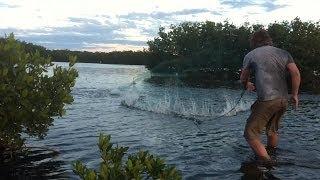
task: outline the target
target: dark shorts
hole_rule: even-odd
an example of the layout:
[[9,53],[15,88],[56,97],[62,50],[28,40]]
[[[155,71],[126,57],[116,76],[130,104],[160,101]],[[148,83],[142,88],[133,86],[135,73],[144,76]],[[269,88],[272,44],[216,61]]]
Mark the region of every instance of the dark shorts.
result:
[[267,135],[271,135],[273,133],[277,133],[279,126],[281,118],[285,112],[287,108],[288,104],[287,99],[274,99],[276,100],[265,101],[261,101],[257,100],[251,107],[251,114],[247,120],[246,127],[245,125],[244,137],[249,140],[251,139],[255,139],[260,138],[261,133],[262,135],[263,130],[265,130]]

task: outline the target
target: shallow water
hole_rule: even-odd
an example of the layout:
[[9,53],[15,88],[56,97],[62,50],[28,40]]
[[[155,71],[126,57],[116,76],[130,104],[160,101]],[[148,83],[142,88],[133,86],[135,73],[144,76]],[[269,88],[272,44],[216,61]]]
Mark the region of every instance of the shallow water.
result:
[[[174,86],[175,80],[166,86],[159,86],[148,84],[142,80],[149,75],[143,66],[110,65],[96,64],[84,64],[78,63],[77,67],[79,74],[73,93],[75,100],[73,104],[67,107],[67,113],[64,117],[56,119],[44,140],[32,139],[27,140],[30,146],[41,146],[58,151],[59,155],[41,160],[34,161],[33,165],[44,163],[57,163],[55,167],[46,169],[43,175],[49,178],[77,178],[72,172],[71,163],[78,159],[82,161],[90,167],[97,168],[100,162],[98,149],[96,145],[98,136],[100,132],[112,135],[112,141],[121,145],[130,147],[129,152],[136,152],[140,149],[147,150],[166,159],[169,164],[177,166],[185,179],[240,179],[243,175],[240,171],[241,163],[249,160],[253,155],[242,136],[245,121],[250,113],[249,109],[255,98],[254,94],[246,93],[234,111],[230,112],[238,100],[241,91],[222,88],[214,89],[207,89],[180,87]],[[300,108],[294,112],[290,106],[282,122],[280,145],[276,157],[280,164],[268,174],[281,179],[320,179],[320,96],[310,95],[302,95]],[[229,112],[227,115],[217,119],[214,118]],[[198,129],[195,121],[201,122]],[[132,84],[133,77],[137,83]],[[58,65],[67,65],[62,62]]]

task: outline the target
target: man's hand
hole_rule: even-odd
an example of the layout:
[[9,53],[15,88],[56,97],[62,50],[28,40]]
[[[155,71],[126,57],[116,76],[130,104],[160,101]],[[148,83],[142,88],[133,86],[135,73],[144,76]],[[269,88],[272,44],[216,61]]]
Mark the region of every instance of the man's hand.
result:
[[291,101],[293,105],[294,108],[297,109],[299,104],[299,100],[298,95],[292,95],[291,97]]
[[251,91],[255,91],[256,89],[253,83],[251,82],[247,82],[246,86],[246,90]]

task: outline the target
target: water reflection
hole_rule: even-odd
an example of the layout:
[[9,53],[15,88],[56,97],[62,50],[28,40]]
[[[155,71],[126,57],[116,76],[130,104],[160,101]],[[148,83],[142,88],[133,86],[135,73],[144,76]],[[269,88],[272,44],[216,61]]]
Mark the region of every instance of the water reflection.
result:
[[11,163],[0,164],[0,179],[58,179],[67,179],[68,176],[66,172],[62,167],[64,164],[64,162],[56,159],[59,155],[59,152],[49,149],[41,148],[37,147],[33,147],[28,149],[30,150],[24,154],[17,157],[15,161],[9,162]]
[[240,178],[243,180],[272,180],[281,179],[279,178],[278,178],[272,174],[272,169],[271,169],[261,166],[257,163],[253,161],[251,162],[243,162],[241,165],[240,170],[243,174],[244,175]]

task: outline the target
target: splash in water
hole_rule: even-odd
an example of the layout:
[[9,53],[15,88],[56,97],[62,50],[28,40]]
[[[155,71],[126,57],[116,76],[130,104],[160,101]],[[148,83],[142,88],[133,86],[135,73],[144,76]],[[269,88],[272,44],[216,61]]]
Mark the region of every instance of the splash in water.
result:
[[251,104],[253,104],[253,102],[251,101],[244,101],[242,98],[238,104],[237,99],[232,99],[228,96],[223,97],[225,98],[226,107],[224,109],[221,113],[221,115],[232,116],[236,115],[239,112],[246,111],[250,109]]
[[148,96],[142,96],[136,92],[130,91],[124,95],[120,104],[127,107],[155,113],[173,115],[186,118],[193,118],[214,117],[224,115],[229,116],[233,116],[240,112],[244,111],[249,110],[250,106],[252,103],[251,101],[247,101],[241,100],[237,105],[237,99],[231,99],[226,96],[224,101],[226,105],[222,110],[218,111],[217,104],[197,99],[193,97],[189,97],[189,99],[185,99],[185,97],[182,97],[177,94],[173,96],[170,93],[166,92],[164,96],[160,97]]

